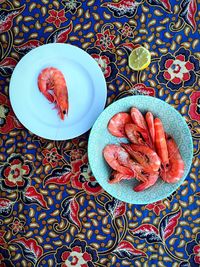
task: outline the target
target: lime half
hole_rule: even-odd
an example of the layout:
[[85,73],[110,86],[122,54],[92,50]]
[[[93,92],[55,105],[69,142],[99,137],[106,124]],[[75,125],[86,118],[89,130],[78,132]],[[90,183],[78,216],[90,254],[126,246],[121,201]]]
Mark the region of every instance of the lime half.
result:
[[142,70],[148,67],[151,61],[151,55],[149,51],[145,48],[141,46],[132,50],[131,54],[129,56],[128,63],[130,68],[137,71]]

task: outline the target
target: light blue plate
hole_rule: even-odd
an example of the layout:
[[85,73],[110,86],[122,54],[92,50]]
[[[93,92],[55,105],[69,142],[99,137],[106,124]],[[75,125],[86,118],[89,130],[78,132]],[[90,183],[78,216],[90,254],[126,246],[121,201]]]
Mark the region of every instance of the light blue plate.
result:
[[[145,204],[155,202],[165,198],[172,194],[184,181],[190,169],[193,155],[193,144],[190,131],[183,117],[171,106],[162,100],[148,96],[131,96],[119,100],[110,105],[103,111],[94,124],[89,136],[88,151],[89,161],[93,174],[98,182],[104,189],[106,191],[114,197],[122,201],[133,204]],[[132,106],[139,108],[138,109],[143,113],[150,111],[154,114],[155,117],[159,117],[162,121],[166,132],[174,137],[175,140],[179,147],[180,152],[185,163],[185,170],[182,178],[177,184],[168,184],[159,178],[156,184],[147,190],[140,192],[134,192],[133,188],[138,182],[134,180],[124,181],[112,185],[107,182],[111,172],[111,169],[105,161],[102,154],[104,147],[108,144],[117,144],[123,140],[113,136],[108,132],[107,127],[108,122],[113,115],[119,112],[128,112]]]

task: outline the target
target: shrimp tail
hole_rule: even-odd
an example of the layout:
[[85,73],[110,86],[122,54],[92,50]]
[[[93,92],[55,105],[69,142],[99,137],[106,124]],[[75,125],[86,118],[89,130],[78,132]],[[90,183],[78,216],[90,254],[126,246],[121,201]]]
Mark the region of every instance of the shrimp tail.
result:
[[149,187],[150,187],[148,181],[144,182],[143,182],[133,188],[134,191],[137,192],[143,191]]
[[40,91],[46,98],[47,99],[52,103],[55,101],[54,96],[50,93],[49,92],[50,89],[48,89],[47,82],[41,78],[41,74],[40,73],[38,80],[38,87]]
[[155,174],[150,174],[147,181],[141,183],[133,188],[133,189],[135,192],[139,192],[144,190],[150,187],[155,184],[158,179],[159,175],[158,176],[158,172],[153,173]]
[[56,102],[55,101],[54,96],[47,91],[42,93],[44,94],[43,95],[52,103]]
[[148,182],[144,182],[142,183],[141,183],[133,188],[133,189],[135,192],[139,192],[144,190],[147,189]]
[[135,175],[127,175],[120,173],[116,172],[118,171],[113,171],[111,174],[110,178],[108,182],[111,184],[114,184],[120,182],[122,180],[128,180],[133,179]]

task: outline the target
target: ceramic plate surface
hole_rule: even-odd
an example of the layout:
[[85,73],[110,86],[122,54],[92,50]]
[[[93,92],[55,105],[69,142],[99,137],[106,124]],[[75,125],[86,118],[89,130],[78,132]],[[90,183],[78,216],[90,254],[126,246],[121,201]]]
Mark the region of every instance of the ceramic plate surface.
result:
[[[101,114],[92,128],[89,139],[88,150],[89,161],[93,174],[98,182],[104,189],[106,191],[114,197],[122,201],[133,204],[145,204],[155,202],[165,198],[172,194],[184,181],[190,169],[193,155],[193,144],[190,131],[183,117],[171,106],[165,102],[156,98],[148,96],[130,96],[119,100],[108,106]],[[150,111],[155,115],[153,116],[158,117],[162,120],[166,132],[174,137],[175,140],[179,147],[180,152],[185,163],[185,170],[182,178],[177,184],[168,184],[159,178],[156,184],[145,191],[139,192],[134,192],[133,187],[139,183],[135,180],[124,180],[116,184],[109,184],[108,179],[112,170],[105,161],[102,152],[104,148],[107,144],[117,144],[121,141],[126,141],[121,138],[120,139],[111,135],[107,129],[107,125],[111,117],[118,112],[128,112],[133,106],[138,108],[143,113]]]
[[[56,43],[54,44],[46,44],[32,50],[21,59],[15,68],[11,78],[9,91],[11,104],[16,115],[22,124],[33,133],[44,138],[54,140],[64,140],[73,138],[82,134],[90,129],[97,118],[104,108],[106,100],[107,92],[106,84],[104,76],[96,61],[87,53],[78,47],[67,44]],[[42,69],[51,66],[57,68],[63,72],[68,87],[69,103],[69,113],[63,122],[57,114],[57,110],[53,109],[55,104],[50,103],[40,92],[37,85],[37,78]]]

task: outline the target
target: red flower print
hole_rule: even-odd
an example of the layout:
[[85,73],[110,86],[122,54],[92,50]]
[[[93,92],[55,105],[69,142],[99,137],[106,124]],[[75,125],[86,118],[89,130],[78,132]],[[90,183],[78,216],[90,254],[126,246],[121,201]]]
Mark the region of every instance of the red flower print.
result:
[[127,23],[125,23],[122,28],[117,31],[120,32],[122,37],[122,40],[129,37],[129,38],[133,38],[134,37],[134,33],[133,33],[135,29],[135,26],[131,26]]
[[93,175],[92,174],[88,164],[88,159],[86,153],[82,158],[78,160],[72,161],[71,165],[72,167],[72,172],[73,174],[71,180],[72,186],[79,189],[84,189],[87,193],[95,195],[101,193],[103,189],[101,187],[97,182]]
[[114,47],[114,45],[112,41],[114,40],[115,36],[116,35],[111,35],[110,30],[108,29],[106,30],[102,33],[98,33],[97,36],[97,40],[95,44],[95,45],[100,46],[103,51],[109,49],[113,49]]
[[57,166],[58,162],[58,160],[62,159],[62,156],[59,154],[58,153],[56,148],[55,147],[50,150],[46,150],[48,149],[43,150],[42,153],[45,157],[42,162],[42,164],[46,165],[49,164],[53,167],[53,168]]
[[67,262],[67,264],[64,263],[60,266],[64,267],[75,266],[87,266],[87,262],[93,259],[91,257],[87,252],[82,253],[81,248],[77,246],[77,247],[72,248],[72,252],[66,251],[61,255],[61,259],[65,262]]
[[200,92],[198,91],[194,92],[193,91],[191,95],[190,96],[190,103],[191,101],[189,108],[189,114],[191,118],[192,119],[197,121],[200,122]]
[[162,56],[159,62],[159,66],[160,70],[157,76],[158,81],[163,84],[167,84],[165,85],[172,90],[179,90],[179,88],[193,86],[196,80],[196,74],[200,69],[200,67],[199,60],[191,54],[191,52],[183,47],[181,47],[181,48],[172,55],[173,54],[167,53],[166,55]]
[[61,23],[65,22],[66,20],[67,22],[67,18],[65,16],[65,12],[63,8],[62,10],[58,11],[54,10],[50,10],[49,12],[50,16],[45,20],[49,23],[53,23],[58,29],[60,27]]
[[22,166],[20,160],[17,159],[13,160],[13,161],[11,166],[7,166],[4,171],[5,176],[7,176],[11,175],[13,179],[13,180],[11,179],[5,180],[5,182],[8,186],[12,186],[16,184],[19,186],[23,186],[25,181],[22,179],[21,172],[26,175],[28,172],[29,174],[29,167],[26,165]]
[[86,242],[81,240],[75,239],[70,245],[69,247],[65,246],[63,246],[56,251],[55,257],[57,265],[55,266],[60,267],[94,267],[95,262],[97,262],[98,258],[96,250],[88,246]]
[[105,78],[109,77],[111,73],[111,67],[109,65],[110,61],[108,57],[104,55],[105,56],[101,56],[96,54],[95,54],[94,53],[93,58],[96,60],[98,64],[101,68],[104,74]]
[[81,137],[72,139],[71,141],[67,143],[64,149],[64,153],[67,157],[67,158],[69,157],[70,162],[76,160],[81,159],[86,152],[87,148],[87,141],[85,137],[83,136]]
[[166,60],[165,65],[166,69],[163,74],[165,79],[170,81],[175,84],[179,84],[183,81],[184,82],[189,80],[190,78],[190,71],[193,71],[194,69],[194,64],[190,62],[186,61],[188,62],[185,61],[185,56],[183,55],[177,55],[174,60],[172,59],[170,59]]
[[21,221],[17,218],[14,218],[14,221],[9,225],[9,229],[10,228],[12,229],[12,233],[15,234],[17,234],[19,232],[23,232],[24,230],[24,226],[25,222]]
[[16,119],[9,102],[8,97],[0,93],[0,133],[6,134],[11,131],[15,128],[19,128],[19,129],[23,127]]
[[195,247],[194,245],[193,251],[195,255],[194,257],[194,261],[199,264],[200,264],[200,245],[196,245]]
[[7,191],[11,191],[15,190],[24,191],[24,189],[28,186],[30,178],[33,172],[33,167],[32,162],[24,160],[24,158],[20,155],[13,154],[9,159],[8,157],[8,162],[4,164],[2,169],[1,171],[1,175],[2,179],[0,181],[0,187],[5,190]]
[[159,202],[152,203],[145,206],[146,209],[151,210],[158,216],[159,214],[160,216],[160,211],[164,210],[166,207],[162,202],[163,201],[157,201]]

